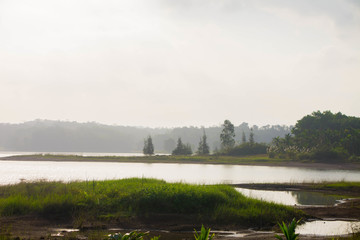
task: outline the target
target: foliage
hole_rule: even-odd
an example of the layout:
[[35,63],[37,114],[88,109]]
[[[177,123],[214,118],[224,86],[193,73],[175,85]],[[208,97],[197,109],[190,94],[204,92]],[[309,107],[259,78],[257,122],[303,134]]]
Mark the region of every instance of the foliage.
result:
[[[192,146],[197,146],[199,138],[202,134],[204,128],[196,127],[178,127],[169,129],[165,128],[142,128],[126,126],[118,126],[106,125],[92,122],[86,123],[69,122],[61,121],[38,120],[17,124],[0,123],[0,147],[3,151],[62,152],[142,152],[144,136],[151,134],[154,146],[156,147],[156,152],[164,152],[171,153],[176,146],[177,137],[181,137],[183,141],[188,143]],[[252,126],[256,141],[261,142],[270,143],[272,139],[277,136],[283,136],[290,131],[290,127],[281,125],[251,126],[245,122],[235,127],[235,134],[239,136],[234,140],[241,142],[241,134],[243,130],[247,137]],[[220,142],[219,138],[222,128],[221,126],[205,127],[208,143],[211,149],[220,148]]]
[[201,221],[205,223],[234,223],[246,226],[252,226],[261,223],[270,227],[281,219],[290,219],[297,216],[302,216],[301,212],[290,207],[247,198],[228,185],[197,185],[177,183],[167,183],[161,180],[132,178],[120,180],[94,181],[90,182],[86,181],[65,183],[57,182],[45,182],[21,183],[13,185],[0,186],[0,216],[9,216],[31,214],[35,216],[42,216],[48,218],[74,220],[80,216],[88,221],[95,220],[104,216],[112,216],[116,218],[121,216],[144,217],[159,214],[176,214],[186,216],[193,216],[194,221]]
[[292,130],[292,135],[288,134],[283,138],[278,137],[273,139],[271,147],[268,150],[269,153],[276,154],[293,159],[300,159],[298,160],[308,159],[322,161],[339,161],[349,159],[357,161],[357,156],[360,156],[360,118],[346,116],[340,112],[335,114],[334,114],[329,111],[322,112],[318,111],[306,116],[299,120]]
[[[290,225],[286,225],[283,221],[281,226],[281,224],[279,224],[279,226],[282,232],[285,236],[286,240],[297,240],[299,235],[295,233],[296,226],[299,224],[300,220],[296,221],[295,217],[289,224]],[[275,236],[275,237],[280,240],[283,240],[283,238],[278,235]]]
[[154,153],[154,147],[151,136],[149,135],[147,139],[144,140],[143,154],[144,153],[146,155],[153,155]]
[[252,128],[250,129],[249,142],[251,145],[255,143],[253,129]]
[[222,131],[220,135],[221,145],[222,149],[227,149],[231,148],[235,145],[235,141],[234,139],[235,137],[234,126],[229,120],[225,120],[224,122]]
[[360,193],[360,182],[346,182],[340,181],[342,182],[330,183],[323,183],[316,186],[318,188],[323,188],[331,190],[341,191],[345,191],[353,193]]
[[242,132],[242,143],[246,143],[246,136],[243,130]]
[[212,240],[214,238],[215,234],[210,235],[210,230],[211,230],[210,228],[206,229],[202,224],[201,231],[198,233],[195,228],[194,230],[195,232],[194,236],[195,240]]
[[267,152],[267,148],[268,148],[266,144],[258,143],[254,143],[252,144],[249,142],[245,143],[244,143],[229,149],[225,151],[224,152],[225,155],[236,156],[257,155],[255,154],[266,154]]
[[242,156],[230,156],[220,155],[220,151],[217,155],[166,155],[144,156],[88,156],[66,155],[52,155],[48,154],[42,155],[41,154],[16,156],[16,159],[19,160],[26,161],[35,159],[39,161],[69,161],[86,162],[90,161],[95,162],[129,162],[134,163],[138,162],[143,163],[191,163],[216,164],[255,164],[259,162],[276,163],[287,161],[282,159],[276,158],[269,158],[269,156],[265,154],[252,155]]
[[176,148],[172,151],[172,155],[190,155],[192,154],[192,150],[190,145],[188,144],[183,144],[181,138],[178,138],[178,142]]
[[208,144],[207,141],[207,137],[204,130],[204,133],[201,139],[200,140],[197,152],[198,155],[208,155],[210,153],[210,149]]

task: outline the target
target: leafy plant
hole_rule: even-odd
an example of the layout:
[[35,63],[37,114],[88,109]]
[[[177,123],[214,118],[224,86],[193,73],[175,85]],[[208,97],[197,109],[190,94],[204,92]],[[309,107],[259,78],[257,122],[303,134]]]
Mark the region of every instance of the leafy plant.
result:
[[[281,230],[285,236],[286,240],[297,240],[299,235],[295,233],[296,226],[299,224],[300,220],[296,221],[295,217],[289,225],[286,225],[283,221],[281,226],[281,224],[279,224],[279,226]],[[278,235],[275,235],[276,238],[280,240],[283,240],[283,238]]]
[[210,228],[206,229],[202,224],[201,231],[198,233],[194,228],[195,232],[195,235],[194,233],[195,240],[209,240],[213,239],[215,235],[214,232],[210,237],[210,231],[211,229]]

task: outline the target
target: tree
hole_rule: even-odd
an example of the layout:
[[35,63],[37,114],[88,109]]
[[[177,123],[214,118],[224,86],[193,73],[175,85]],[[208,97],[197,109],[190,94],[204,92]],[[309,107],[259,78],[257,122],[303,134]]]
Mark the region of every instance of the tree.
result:
[[223,129],[220,135],[221,145],[222,148],[224,149],[228,149],[234,147],[235,143],[235,139],[234,141],[235,135],[234,130],[234,126],[229,120],[225,120],[223,125]]
[[200,140],[198,148],[197,154],[202,155],[208,155],[210,153],[210,149],[207,143],[207,137],[205,133],[205,130],[201,139],[200,137]]
[[192,154],[192,150],[190,145],[188,144],[183,144],[181,138],[178,138],[178,140],[177,147],[172,151],[172,155],[190,155]]
[[255,143],[254,138],[253,128],[250,129],[249,141],[250,145],[253,145]]
[[154,147],[153,145],[151,136],[149,135],[147,139],[144,140],[144,144],[143,153],[146,155],[153,155],[154,153]]
[[244,131],[242,131],[242,142],[243,144],[246,143],[246,137]]
[[322,112],[318,111],[299,119],[291,132],[293,134],[287,134],[282,138],[274,138],[273,143],[270,147],[268,152],[272,154],[286,155],[292,159],[308,159],[320,161],[340,161],[348,159],[359,160],[360,150],[360,118],[347,116],[339,112],[334,114],[329,111]]

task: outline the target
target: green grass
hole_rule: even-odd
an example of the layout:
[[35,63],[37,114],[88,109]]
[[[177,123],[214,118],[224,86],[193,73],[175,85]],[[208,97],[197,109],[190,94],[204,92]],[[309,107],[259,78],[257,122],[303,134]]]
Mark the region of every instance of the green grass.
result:
[[33,214],[49,218],[75,220],[81,216],[90,219],[107,219],[122,216],[145,218],[160,214],[175,214],[187,216],[191,216],[204,223],[216,223],[249,226],[273,226],[277,222],[290,220],[295,217],[301,217],[302,213],[290,207],[247,198],[228,185],[197,185],[178,183],[168,183],[164,181],[152,179],[133,179],[101,181],[87,181],[66,183],[58,182],[47,182],[21,183],[14,185],[0,186],[0,216],[7,216]]
[[226,156],[214,155],[202,156],[198,155],[186,156],[178,155],[180,156],[166,155],[144,156],[89,156],[67,155],[37,154],[39,155],[28,155],[8,157],[8,159],[24,160],[47,161],[76,161],[117,162],[130,162],[153,163],[193,163],[216,164],[264,164],[262,163],[274,164],[274,165],[288,162],[290,160],[274,158],[270,158],[265,154],[258,155],[240,156]]
[[360,193],[360,182],[348,182],[343,181],[339,182],[333,182],[335,183],[328,182],[316,184],[314,186],[315,188],[319,188],[331,190],[344,191],[349,192]]

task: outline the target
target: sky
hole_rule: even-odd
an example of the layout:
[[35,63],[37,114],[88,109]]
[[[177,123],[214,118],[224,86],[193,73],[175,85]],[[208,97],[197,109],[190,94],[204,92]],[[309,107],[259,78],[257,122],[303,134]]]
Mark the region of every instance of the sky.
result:
[[356,0],[147,0],[61,0],[0,0],[0,122],[13,123],[42,119],[85,122],[92,121],[107,124],[152,127],[205,126],[219,125],[227,118],[236,126],[243,122],[260,126],[278,124],[293,125],[304,116],[318,110],[323,111],[341,112],[347,115],[360,117],[360,1]]

